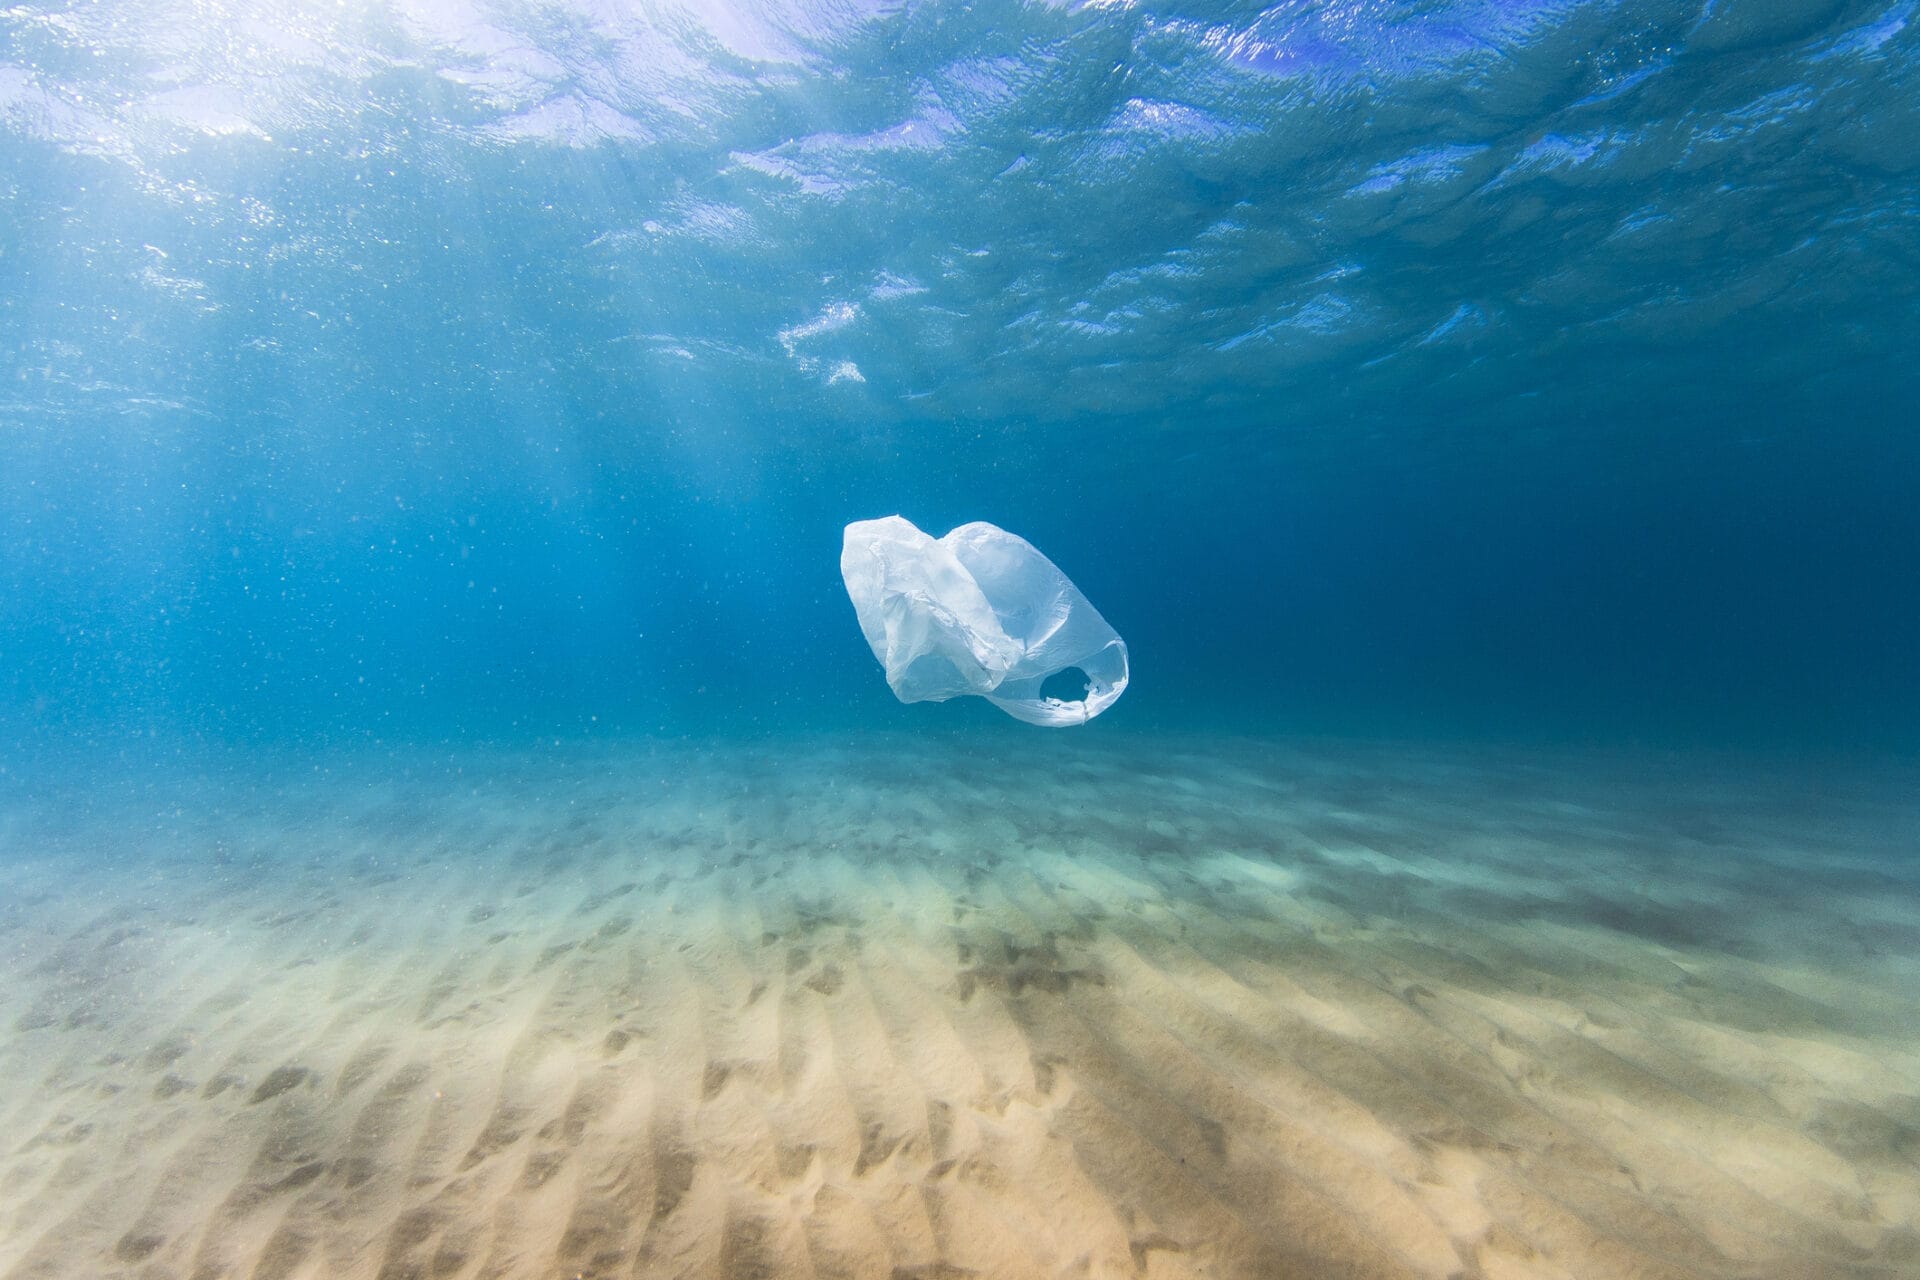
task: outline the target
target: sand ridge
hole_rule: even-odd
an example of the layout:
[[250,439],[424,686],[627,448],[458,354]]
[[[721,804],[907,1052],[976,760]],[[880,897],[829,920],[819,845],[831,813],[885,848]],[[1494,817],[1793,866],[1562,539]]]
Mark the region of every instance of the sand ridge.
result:
[[1336,745],[1144,741],[1027,744],[1012,737],[984,751],[950,741],[427,754],[127,787],[80,805],[12,798],[0,871],[0,1080],[0,1276],[179,1278],[1304,1276],[1309,1277],[1894,1277],[1920,1272],[1920,902],[1900,780],[1816,802],[1766,778]]

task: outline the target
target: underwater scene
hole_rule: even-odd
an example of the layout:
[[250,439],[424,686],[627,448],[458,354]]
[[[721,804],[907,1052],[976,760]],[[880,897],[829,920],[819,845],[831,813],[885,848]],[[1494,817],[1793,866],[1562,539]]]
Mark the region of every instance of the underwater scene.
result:
[[1920,23],[1913,0],[8,0],[0,10],[0,1278],[7,1280],[919,1280],[1208,1277],[1214,1280],[1913,1280],[1920,1271]]

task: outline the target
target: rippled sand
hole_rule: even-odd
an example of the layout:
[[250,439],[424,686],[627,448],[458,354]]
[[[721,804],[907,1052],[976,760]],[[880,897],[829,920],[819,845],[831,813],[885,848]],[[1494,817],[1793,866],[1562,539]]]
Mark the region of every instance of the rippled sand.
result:
[[0,829],[0,1275],[11,1277],[1056,1277],[1909,1277],[1920,1273],[1920,868],[1912,772],[1835,769],[1819,778],[1718,764],[1116,736],[1090,732],[963,741],[918,739],[258,760],[226,776],[10,777]]

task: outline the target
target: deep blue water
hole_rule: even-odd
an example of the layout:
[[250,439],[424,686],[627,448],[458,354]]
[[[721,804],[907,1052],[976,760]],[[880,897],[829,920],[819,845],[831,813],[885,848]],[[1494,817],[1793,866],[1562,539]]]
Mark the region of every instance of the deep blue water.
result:
[[1073,577],[1132,646],[1135,681],[1105,726],[1701,744],[1817,752],[1920,748],[1920,41],[1911,0],[1252,4],[204,4],[20,4],[0,13],[0,717],[12,738],[174,742],[945,728],[993,723],[986,705],[897,706],[860,638],[836,568],[845,523],[900,512],[931,532],[983,518],[1027,536]]

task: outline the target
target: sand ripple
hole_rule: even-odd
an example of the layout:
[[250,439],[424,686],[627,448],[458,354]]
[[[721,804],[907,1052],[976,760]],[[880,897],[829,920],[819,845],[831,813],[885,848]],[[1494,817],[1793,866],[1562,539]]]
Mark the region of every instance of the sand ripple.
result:
[[925,741],[704,751],[651,748],[257,765],[252,776],[157,777],[10,798],[0,833],[0,1272],[13,1280],[574,1277],[1888,1277],[1920,1275],[1920,898],[1907,776],[1830,787],[1748,771],[1353,748],[1012,738],[990,752]]

